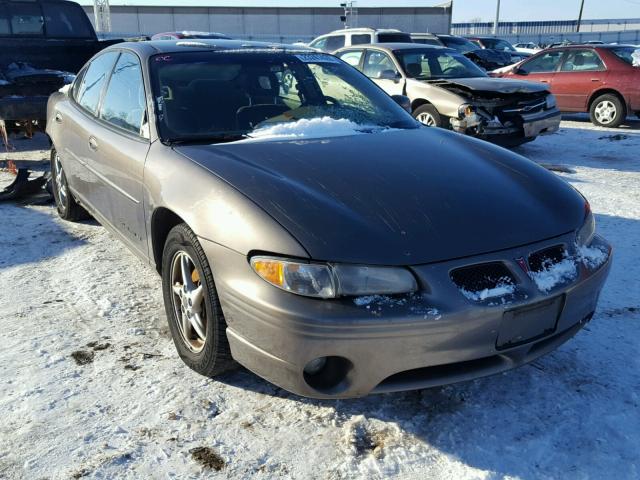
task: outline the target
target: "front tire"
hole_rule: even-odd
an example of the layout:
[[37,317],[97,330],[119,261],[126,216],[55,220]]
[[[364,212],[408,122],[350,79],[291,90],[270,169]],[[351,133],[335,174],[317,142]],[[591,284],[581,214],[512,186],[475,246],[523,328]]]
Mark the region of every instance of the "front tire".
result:
[[87,211],[77,203],[69,189],[66,175],[62,166],[60,158],[55,148],[52,148],[50,162],[51,160],[52,191],[59,216],[64,219],[70,221],[77,221],[86,219],[90,217]]
[[626,109],[624,104],[616,95],[610,94],[604,94],[595,99],[592,103],[589,111],[591,122],[595,125],[603,127],[616,128],[621,125],[626,117]]
[[236,365],[232,358],[226,334],[226,322],[219,302],[213,277],[208,261],[196,236],[186,224],[179,224],[170,231],[165,244],[162,261],[162,279],[165,308],[170,330],[179,355],[187,366],[205,376],[212,377],[233,369]]
[[442,127],[442,120],[440,115],[437,109],[433,105],[429,104],[424,104],[415,109],[413,113],[414,118],[424,125],[432,127]]

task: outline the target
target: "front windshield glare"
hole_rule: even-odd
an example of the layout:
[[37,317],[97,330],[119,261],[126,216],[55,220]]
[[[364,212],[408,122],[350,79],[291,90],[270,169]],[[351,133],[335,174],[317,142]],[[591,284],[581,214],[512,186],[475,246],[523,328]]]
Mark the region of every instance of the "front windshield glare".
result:
[[158,55],[149,59],[157,113],[159,134],[163,141],[174,141],[251,135],[252,130],[274,124],[328,117],[332,119],[349,121],[364,127],[399,128],[418,128],[411,116],[371,82],[354,69],[331,55],[303,52],[237,51],[190,52]]
[[400,50],[395,52],[396,56],[400,61],[407,76],[413,78],[420,80],[431,80],[451,78],[465,78],[484,77],[488,76],[472,62],[464,56],[460,54],[443,51],[439,49],[427,49],[423,50]]

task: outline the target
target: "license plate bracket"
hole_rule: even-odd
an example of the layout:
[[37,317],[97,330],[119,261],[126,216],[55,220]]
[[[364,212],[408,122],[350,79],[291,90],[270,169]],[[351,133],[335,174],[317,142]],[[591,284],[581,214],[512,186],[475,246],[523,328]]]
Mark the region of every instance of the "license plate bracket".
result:
[[504,312],[498,335],[496,342],[496,349],[500,350],[514,347],[546,336],[554,332],[563,309],[565,301],[565,295],[561,295],[528,305],[508,310]]

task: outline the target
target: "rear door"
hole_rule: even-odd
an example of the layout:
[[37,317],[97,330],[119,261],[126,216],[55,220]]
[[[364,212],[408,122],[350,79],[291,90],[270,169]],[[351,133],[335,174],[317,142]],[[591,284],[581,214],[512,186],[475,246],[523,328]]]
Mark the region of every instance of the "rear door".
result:
[[110,77],[100,105],[98,119],[92,133],[94,154],[91,161],[91,167],[95,171],[99,184],[101,213],[105,216],[107,221],[120,233],[125,241],[143,257],[147,256],[147,247],[143,203],[143,174],[146,157],[150,146],[144,86],[140,61],[134,53],[122,50]]
[[552,89],[555,76],[564,55],[564,50],[549,50],[551,51],[541,53],[522,63],[517,71],[512,74],[515,78],[524,80],[541,82],[547,84]]
[[594,49],[571,49],[563,59],[562,64],[553,81],[553,92],[556,97],[560,109],[566,111],[586,111],[588,99],[594,91],[605,84],[608,74],[607,70],[602,60]]
[[362,70],[365,75],[371,79],[389,95],[400,95],[404,94],[405,82],[398,67],[393,60],[390,55],[383,51],[379,50],[367,49],[365,55]]

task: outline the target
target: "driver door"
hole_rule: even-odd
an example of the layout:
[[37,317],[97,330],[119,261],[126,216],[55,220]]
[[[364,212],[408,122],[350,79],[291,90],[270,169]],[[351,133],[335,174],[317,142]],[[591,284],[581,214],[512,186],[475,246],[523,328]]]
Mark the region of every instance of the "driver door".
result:
[[405,90],[405,80],[398,67],[391,57],[385,52],[378,50],[366,49],[362,72],[384,90],[388,95],[403,95]]
[[554,49],[535,56],[521,64],[517,70],[512,75],[517,78],[529,81],[535,81],[547,84],[551,90],[555,76],[564,55],[564,50],[556,50]]

